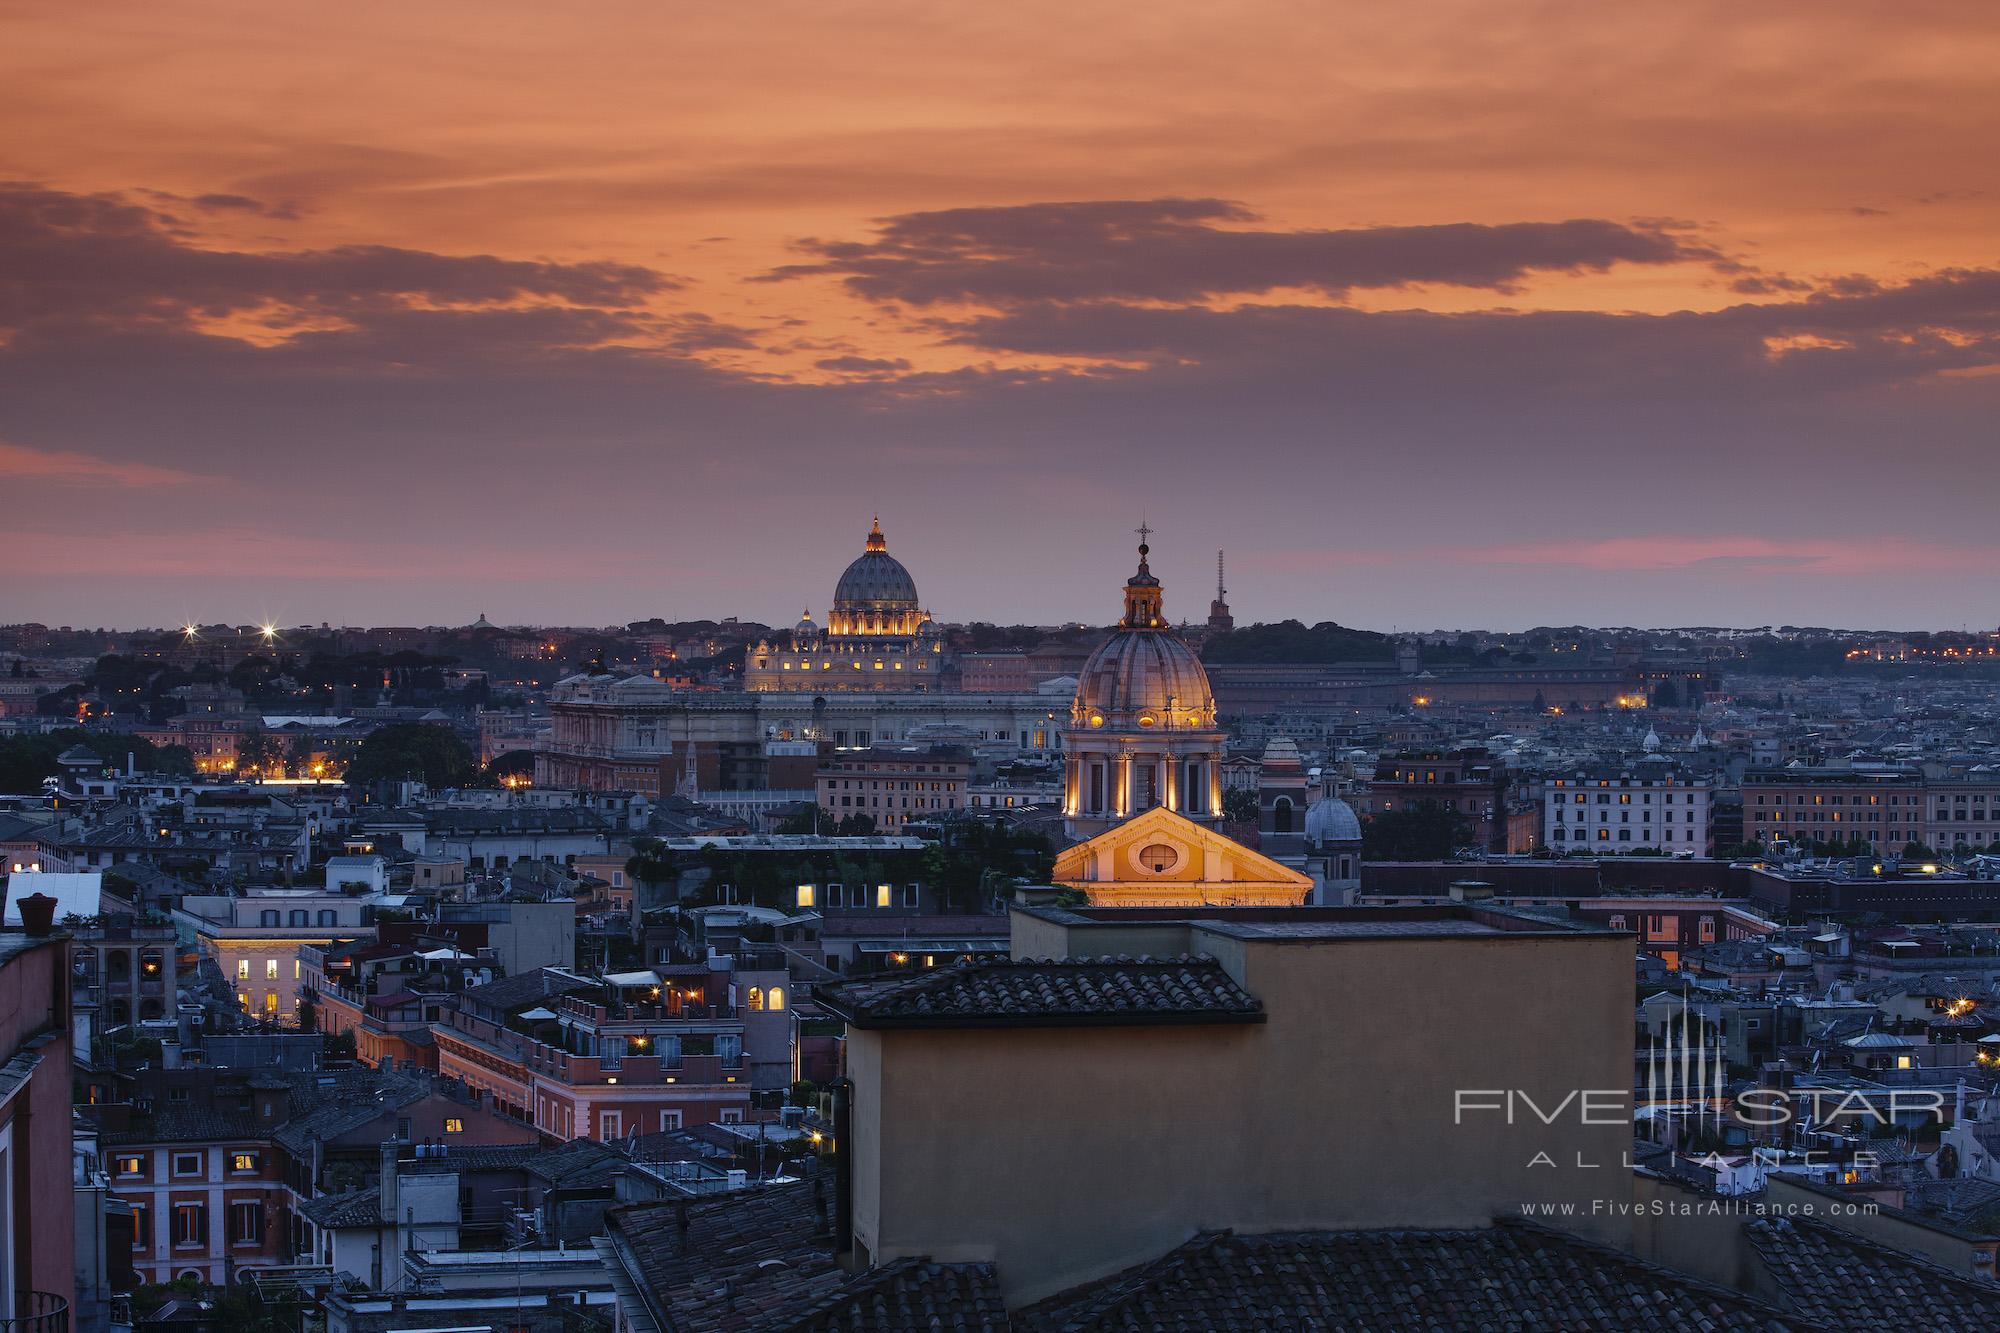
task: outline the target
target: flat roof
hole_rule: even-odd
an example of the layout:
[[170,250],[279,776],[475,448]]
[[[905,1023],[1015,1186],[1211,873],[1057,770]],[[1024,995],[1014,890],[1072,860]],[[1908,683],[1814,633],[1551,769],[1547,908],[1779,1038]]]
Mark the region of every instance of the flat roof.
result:
[[1180,925],[1235,939],[1277,941],[1365,940],[1407,938],[1628,936],[1633,933],[1588,921],[1556,919],[1484,905],[1451,902],[1402,907],[1255,907],[1251,908],[1165,907],[1047,907],[1016,904],[1012,910],[1073,929],[1112,928],[1151,925]]

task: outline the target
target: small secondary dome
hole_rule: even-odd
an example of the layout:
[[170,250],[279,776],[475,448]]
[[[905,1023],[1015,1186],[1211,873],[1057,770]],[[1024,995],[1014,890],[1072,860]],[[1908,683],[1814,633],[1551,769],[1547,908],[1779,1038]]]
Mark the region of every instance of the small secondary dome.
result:
[[1336,796],[1328,795],[1307,809],[1304,819],[1304,840],[1309,847],[1338,843],[1359,843],[1362,834],[1358,816],[1346,801]]

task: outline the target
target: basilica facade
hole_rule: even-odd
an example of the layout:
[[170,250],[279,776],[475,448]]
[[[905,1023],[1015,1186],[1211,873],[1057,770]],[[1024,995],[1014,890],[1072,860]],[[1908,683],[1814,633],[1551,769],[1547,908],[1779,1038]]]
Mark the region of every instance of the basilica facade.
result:
[[954,688],[955,664],[946,650],[943,635],[919,600],[913,579],[904,565],[889,554],[878,518],[867,537],[863,551],[840,575],[824,628],[814,621],[809,608],[787,637],[757,641],[746,654],[743,686],[748,691],[815,694],[855,692],[933,693]]

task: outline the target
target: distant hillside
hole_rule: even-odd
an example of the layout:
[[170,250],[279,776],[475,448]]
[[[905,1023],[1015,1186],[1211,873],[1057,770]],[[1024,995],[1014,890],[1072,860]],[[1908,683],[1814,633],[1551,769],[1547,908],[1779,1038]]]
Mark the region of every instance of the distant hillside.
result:
[[1275,623],[1252,625],[1210,637],[1201,648],[1203,660],[1216,663],[1286,662],[1290,663],[1378,662],[1394,660],[1394,643],[1388,635],[1349,628],[1330,621],[1308,627],[1295,619]]

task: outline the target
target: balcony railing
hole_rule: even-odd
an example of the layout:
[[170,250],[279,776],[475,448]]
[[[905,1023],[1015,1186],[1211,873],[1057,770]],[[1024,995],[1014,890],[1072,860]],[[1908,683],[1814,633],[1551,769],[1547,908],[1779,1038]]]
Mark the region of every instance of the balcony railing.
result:
[[24,1291],[16,1294],[13,1307],[15,1312],[13,1318],[0,1318],[0,1333],[67,1333],[70,1328],[70,1306],[67,1298],[47,1292]]

